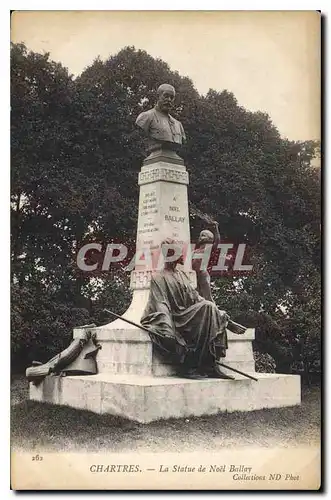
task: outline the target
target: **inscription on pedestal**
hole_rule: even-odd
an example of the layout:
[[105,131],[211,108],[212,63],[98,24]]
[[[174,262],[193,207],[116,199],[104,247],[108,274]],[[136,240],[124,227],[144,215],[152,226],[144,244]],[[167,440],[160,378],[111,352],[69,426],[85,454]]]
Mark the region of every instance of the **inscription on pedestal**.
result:
[[158,213],[157,202],[156,194],[155,190],[152,190],[152,191],[145,193],[143,198],[142,201],[142,208],[139,214],[141,216],[145,216]]
[[[136,253],[137,257],[135,270],[141,272],[158,269],[163,266],[163,259],[160,255],[162,242],[168,238],[173,239],[184,248],[190,243],[189,221],[187,191],[188,175],[184,167],[170,168],[160,165],[147,168],[145,166],[139,176],[140,193],[139,202]],[[144,287],[145,280],[133,278],[133,288]]]
[[190,241],[188,216],[187,199],[187,192],[183,188],[183,186],[178,186],[174,187],[170,185],[167,185],[162,188],[164,200],[168,203],[164,203],[163,224],[162,233],[175,240],[180,245],[187,245]]
[[137,250],[143,248],[150,248],[156,246],[157,242],[156,241],[157,234],[160,230],[159,223],[160,215],[158,197],[159,193],[156,186],[145,185],[140,188],[139,210],[138,215],[137,242]]

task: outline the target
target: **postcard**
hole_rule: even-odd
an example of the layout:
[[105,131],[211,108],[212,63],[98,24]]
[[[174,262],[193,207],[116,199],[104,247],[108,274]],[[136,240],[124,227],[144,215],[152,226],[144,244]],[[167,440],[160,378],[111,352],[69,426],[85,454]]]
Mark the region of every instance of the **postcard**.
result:
[[11,486],[12,490],[319,490],[321,486],[321,135],[321,13],[314,11],[53,11],[13,11],[11,19]]

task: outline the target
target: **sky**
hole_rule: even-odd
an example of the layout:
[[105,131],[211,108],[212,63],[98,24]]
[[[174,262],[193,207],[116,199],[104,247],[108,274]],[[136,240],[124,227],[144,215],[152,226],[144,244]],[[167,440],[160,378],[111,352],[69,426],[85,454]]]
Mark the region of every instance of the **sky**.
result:
[[51,59],[61,63],[77,76],[99,56],[104,60],[128,45],[145,50],[154,57],[159,57],[169,64],[170,68],[191,79],[199,92],[205,94],[210,87],[220,92],[224,89],[233,92],[240,105],[252,111],[267,112],[283,137],[293,140],[320,139],[320,14],[313,11],[135,11],[17,11],[12,15],[11,41],[24,42],[30,50],[37,52],[50,52]]

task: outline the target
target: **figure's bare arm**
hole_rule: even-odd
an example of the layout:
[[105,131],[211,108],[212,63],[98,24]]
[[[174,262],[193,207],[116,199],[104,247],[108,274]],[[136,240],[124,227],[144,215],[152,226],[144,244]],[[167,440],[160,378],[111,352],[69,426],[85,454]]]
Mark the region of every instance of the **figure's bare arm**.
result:
[[216,248],[218,247],[216,246],[220,243],[221,239],[220,233],[219,230],[219,226],[218,222],[214,221],[211,223],[213,234],[214,232],[214,238],[213,247]]

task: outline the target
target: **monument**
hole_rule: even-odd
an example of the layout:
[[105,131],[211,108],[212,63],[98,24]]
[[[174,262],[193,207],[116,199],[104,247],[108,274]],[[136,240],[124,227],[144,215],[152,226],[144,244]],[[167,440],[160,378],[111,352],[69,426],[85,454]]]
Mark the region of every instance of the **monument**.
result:
[[[67,376],[48,375],[38,384],[30,383],[30,399],[88,410],[101,414],[107,413],[120,416],[143,423],[174,417],[185,417],[215,414],[222,411],[244,411],[300,404],[300,376],[291,375],[256,373],[252,347],[255,329],[248,329],[241,336],[227,331],[228,348],[224,359],[228,366],[247,372],[259,380],[254,381],[236,373],[235,379],[204,378],[199,380],[183,378],[177,375],[174,365],[160,355],[146,331],[121,319],[117,319],[101,327],[88,326],[74,329],[73,339],[93,338],[97,348],[96,357],[98,373],[90,375],[70,375],[70,370]],[[139,325],[149,298],[151,277],[162,258],[160,245],[169,237],[184,247],[190,245],[190,233],[187,189],[189,182],[189,176],[180,153],[181,146],[185,141],[185,134],[182,124],[169,114],[175,100],[175,90],[171,85],[163,84],[158,88],[156,106],[150,110],[139,115],[136,124],[146,137],[148,154],[144,161],[138,177],[139,195],[135,269],[131,271],[130,287],[133,291],[132,303],[122,317]],[[196,277],[189,260],[185,260],[181,268],[195,288]]]

